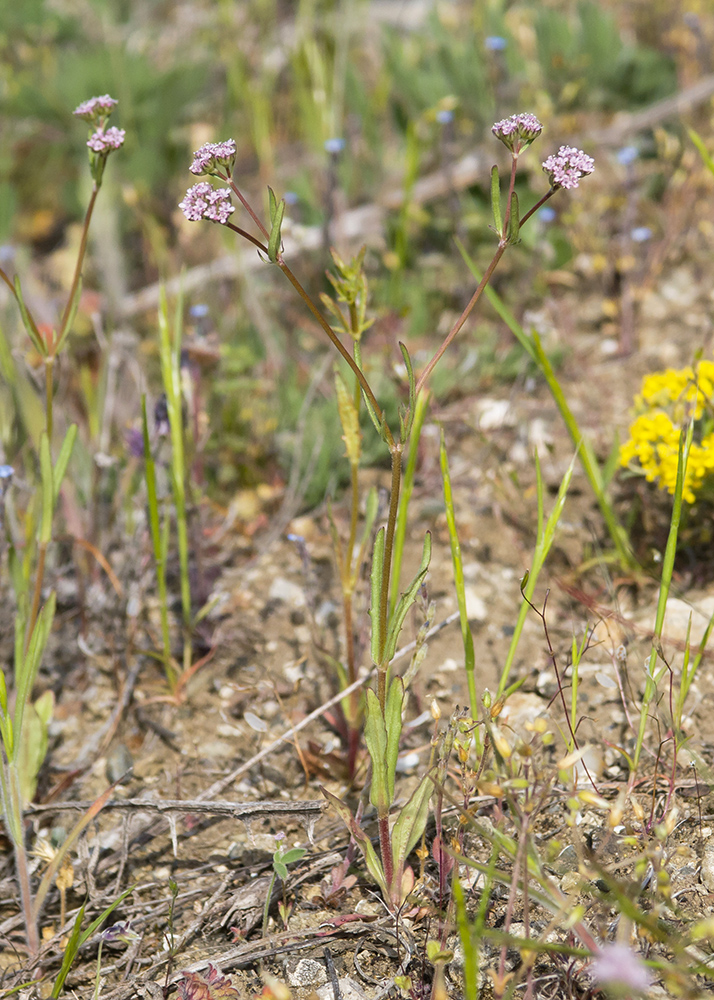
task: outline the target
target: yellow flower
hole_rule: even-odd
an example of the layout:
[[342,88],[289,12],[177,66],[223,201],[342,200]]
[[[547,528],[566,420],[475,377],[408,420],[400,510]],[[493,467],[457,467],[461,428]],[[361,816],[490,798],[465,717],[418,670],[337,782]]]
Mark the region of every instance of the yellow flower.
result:
[[[679,447],[682,433],[690,419],[695,420],[695,439],[690,449],[683,487],[683,500],[692,504],[705,479],[714,472],[714,433],[707,433],[697,444],[696,437],[710,428],[714,406],[714,361],[703,360],[698,362],[695,369],[690,366],[679,370],[670,369],[650,374],[643,379],[641,392],[635,396],[635,419],[630,428],[630,438],[621,446],[619,457],[620,464],[641,472],[649,482],[656,482],[659,488],[675,493]],[[702,425],[704,417],[710,418]]]

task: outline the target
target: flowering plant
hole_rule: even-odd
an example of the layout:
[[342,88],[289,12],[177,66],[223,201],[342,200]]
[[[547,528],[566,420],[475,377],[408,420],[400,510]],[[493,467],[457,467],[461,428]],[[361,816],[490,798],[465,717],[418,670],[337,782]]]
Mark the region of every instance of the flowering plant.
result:
[[691,418],[694,422],[694,434],[684,478],[683,500],[692,505],[707,483],[713,482],[714,462],[714,361],[701,360],[694,367],[652,373],[643,379],[641,391],[635,398],[635,419],[629,429],[630,438],[620,448],[620,464],[644,475],[648,482],[656,482],[659,488],[674,494],[676,482],[679,446],[684,426]]

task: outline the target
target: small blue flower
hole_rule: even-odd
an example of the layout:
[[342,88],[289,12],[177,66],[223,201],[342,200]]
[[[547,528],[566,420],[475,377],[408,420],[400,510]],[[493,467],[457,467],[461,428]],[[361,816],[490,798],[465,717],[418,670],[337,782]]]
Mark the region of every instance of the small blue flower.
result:
[[501,36],[489,36],[485,38],[484,45],[485,49],[488,51],[498,52],[506,49],[508,44],[507,39]]
[[209,306],[203,303],[198,303],[191,306],[189,312],[190,316],[195,319],[202,319],[209,315]]
[[331,138],[326,141],[324,145],[325,151],[331,155],[336,156],[340,154],[345,149],[345,140],[342,138]]
[[436,121],[440,124],[444,125],[449,124],[453,121],[454,117],[453,112],[447,109],[440,109],[436,114]]
[[14,469],[11,465],[4,464],[0,466],[0,480],[9,480],[14,474]]
[[616,157],[619,163],[625,166],[632,165],[639,156],[639,151],[637,147],[633,145],[628,145],[618,150]]
[[11,244],[4,244],[0,246],[0,263],[9,263],[14,260],[16,252],[15,247]]
[[549,223],[555,220],[557,214],[554,208],[547,205],[540,209],[539,216],[540,220],[544,223]]
[[292,191],[287,191],[283,193],[283,198],[287,206],[291,206],[295,205],[300,201],[299,196],[296,192]]
[[653,236],[652,231],[649,227],[643,226],[639,226],[632,229],[630,233],[630,236],[633,241],[638,243],[645,242]]

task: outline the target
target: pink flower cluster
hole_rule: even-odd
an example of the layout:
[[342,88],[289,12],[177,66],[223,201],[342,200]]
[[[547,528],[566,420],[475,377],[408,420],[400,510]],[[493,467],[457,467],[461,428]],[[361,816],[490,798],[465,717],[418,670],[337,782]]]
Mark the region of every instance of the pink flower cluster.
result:
[[235,209],[231,201],[231,193],[229,188],[214,189],[207,181],[202,181],[192,187],[188,190],[179,206],[186,217],[190,221],[198,221],[205,219],[225,224]]
[[218,167],[223,167],[229,175],[235,161],[236,151],[235,142],[232,138],[219,143],[206,143],[193,153],[194,159],[189,169],[192,173],[199,175],[216,173]]
[[520,113],[495,123],[492,127],[493,134],[498,138],[513,152],[517,154],[529,146],[540,134],[543,127],[539,120],[532,113]]
[[577,148],[568,146],[561,146],[557,153],[550,156],[541,164],[548,177],[552,188],[558,188],[573,189],[577,188],[581,178],[593,172],[594,168],[594,159]]
[[118,102],[107,94],[106,95],[95,97],[81,103],[73,112],[75,116],[92,123],[108,117],[116,106]]
[[635,991],[639,994],[645,994],[649,990],[652,980],[651,974],[638,955],[625,945],[618,943],[606,943],[602,948],[590,967],[590,972],[597,985],[614,986],[630,995],[630,991]]
[[92,134],[87,142],[87,146],[94,152],[98,154],[107,154],[116,149],[120,148],[124,141],[126,132],[125,130],[111,127],[107,130],[99,129]]

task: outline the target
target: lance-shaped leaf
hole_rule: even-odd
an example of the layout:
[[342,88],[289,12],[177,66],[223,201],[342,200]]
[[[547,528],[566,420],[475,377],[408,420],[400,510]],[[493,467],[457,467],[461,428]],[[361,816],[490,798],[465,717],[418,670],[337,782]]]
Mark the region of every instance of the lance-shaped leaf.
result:
[[[55,613],[56,601],[55,593],[53,591],[38,615],[26,652],[23,652],[24,643],[16,643],[15,675],[16,679],[16,696],[13,729],[16,736],[22,733],[24,712],[29,700],[39,667],[50,633]],[[15,738],[13,744],[13,760],[17,763],[21,742],[20,738]]]
[[402,726],[402,713],[404,702],[404,684],[402,678],[397,677],[392,680],[387,695],[384,718],[386,730],[387,743],[386,752],[386,769],[390,806],[394,799],[394,789],[396,769]]
[[76,919],[70,940],[65,949],[62,965],[54,984],[50,996],[50,1000],[56,1000],[61,994],[64,983],[80,948],[98,929],[104,921],[124,900],[128,895],[134,891],[134,885],[126,890],[115,900],[88,926],[84,932],[80,932],[86,904],[81,907]]
[[373,549],[373,556],[371,572],[371,602],[370,606],[371,628],[371,654],[373,663],[379,665],[382,659],[383,640],[380,616],[380,603],[382,576],[384,569],[385,535],[385,529],[381,527],[376,536]]
[[388,814],[393,795],[393,779],[391,783],[391,794],[387,760],[387,730],[384,717],[377,695],[371,688],[366,691],[366,715],[364,736],[372,765],[372,776],[370,792],[370,799],[381,819]]
[[285,202],[283,198],[278,203],[271,188],[270,190],[271,209],[271,228],[268,246],[268,255],[269,259],[272,263],[276,263],[281,245],[281,230],[285,208]]
[[500,181],[498,167],[494,165],[491,171],[491,201],[494,223],[495,232],[500,238],[502,235],[502,217],[501,212]]
[[320,790],[327,800],[335,809],[347,828],[363,855],[368,870],[381,890],[386,901],[390,898],[389,891],[382,866],[369,838],[360,827],[352,815],[348,807],[338,798],[321,786]]
[[394,615],[390,624],[382,662],[388,664],[394,657],[402,626],[408,612],[415,601],[419,590],[424,581],[428,571],[431,553],[431,535],[428,531],[425,536],[421,565],[409,588],[402,596],[395,610]]
[[26,306],[23,298],[19,276],[15,275],[14,286],[15,295],[25,328],[33,344],[41,356],[46,357],[48,352],[46,343],[40,334],[34,320]]
[[67,430],[54,467],[53,476],[53,505],[56,506],[60,488],[64,478],[69,460],[71,456],[76,439],[78,430],[77,424],[72,424]]
[[427,773],[402,810],[391,832],[395,879],[399,879],[400,884],[404,865],[409,854],[423,835],[428,815],[429,803],[433,788],[431,773]]
[[390,685],[383,714],[376,692],[369,688],[366,693],[365,741],[372,763],[372,781],[370,795],[370,800],[382,818],[387,815],[394,799],[395,776],[402,725],[402,712],[404,697],[404,688],[401,678],[395,678]]
[[400,410],[400,429],[401,433],[400,440],[406,442],[409,436],[414,417],[416,400],[415,383],[415,377],[412,362],[406,345],[400,342],[399,345],[404,361],[408,376],[409,390],[409,400],[406,415]]
[[352,466],[356,466],[359,462],[361,446],[361,434],[359,424],[359,416],[354,400],[340,372],[335,371],[335,380],[338,410],[343,432],[343,439],[345,443],[347,458]]

